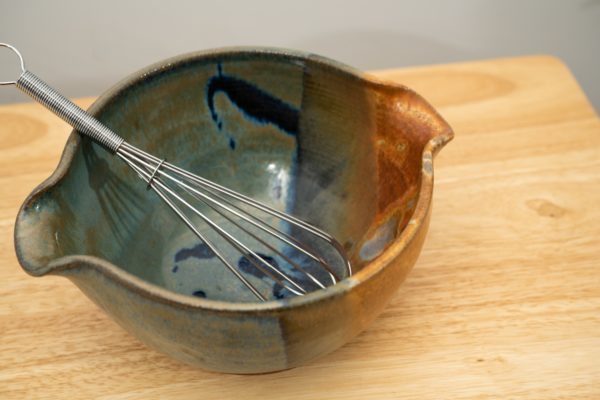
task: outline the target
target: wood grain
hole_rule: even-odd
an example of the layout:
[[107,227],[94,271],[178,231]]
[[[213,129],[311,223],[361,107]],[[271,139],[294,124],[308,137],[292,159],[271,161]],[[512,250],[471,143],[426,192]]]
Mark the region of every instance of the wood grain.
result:
[[[304,367],[278,373],[254,376],[223,375],[192,369],[144,347],[112,322],[68,281],[59,277],[31,278],[21,270],[14,255],[12,234],[15,215],[22,200],[55,166],[69,130],[66,125],[35,104],[0,106],[0,394],[0,398],[96,398],[101,399],[196,398],[209,399],[236,398],[353,399],[428,398],[477,399],[508,398],[531,399],[600,399],[600,121],[567,68],[557,58],[537,56],[377,72],[378,76],[404,83],[427,97],[455,128],[456,138],[437,157],[434,209],[429,237],[416,267],[381,317],[365,332],[338,351]],[[92,99],[82,99],[78,103],[87,107]]]

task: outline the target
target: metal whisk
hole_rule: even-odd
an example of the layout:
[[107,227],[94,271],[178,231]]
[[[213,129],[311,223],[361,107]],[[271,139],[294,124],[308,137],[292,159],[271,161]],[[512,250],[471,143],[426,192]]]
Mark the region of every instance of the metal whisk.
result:
[[[232,261],[215,241],[207,236],[195,221],[200,221],[215,232],[230,248],[235,250],[258,271],[296,296],[334,284],[352,273],[351,266],[343,248],[331,235],[297,218],[180,168],[135,147],[49,86],[25,68],[23,59],[17,48],[0,42],[0,46],[11,50],[19,57],[21,73],[17,80],[0,82],[0,85],[14,85],[60,117],[76,129],[104,147],[125,162],[180,218],[183,222],[212,252],[257,298],[264,301],[268,300]],[[279,257],[279,263],[273,258],[251,249],[249,241]],[[231,229],[225,229],[221,223],[214,222],[216,214],[220,217]],[[342,265],[342,273],[336,271],[332,264]],[[274,224],[266,220],[275,220]]]

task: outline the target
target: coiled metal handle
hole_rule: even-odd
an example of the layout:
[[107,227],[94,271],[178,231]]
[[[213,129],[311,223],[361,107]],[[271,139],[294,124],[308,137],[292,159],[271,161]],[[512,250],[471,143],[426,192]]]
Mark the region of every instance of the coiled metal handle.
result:
[[2,81],[0,84],[7,85],[14,85],[22,91],[44,106],[79,131],[113,152],[117,150],[124,141],[121,137],[55,90],[30,71],[26,70],[22,56],[17,49],[8,44],[0,43],[0,47],[5,47],[11,49],[19,58],[21,66],[21,75],[16,81]]

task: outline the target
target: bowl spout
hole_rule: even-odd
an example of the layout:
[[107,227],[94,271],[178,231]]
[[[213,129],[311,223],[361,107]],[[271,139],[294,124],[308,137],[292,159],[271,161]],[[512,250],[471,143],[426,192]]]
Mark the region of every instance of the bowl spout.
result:
[[35,276],[42,276],[51,273],[53,261],[61,257],[60,244],[61,237],[60,230],[60,225],[64,218],[56,200],[50,196],[38,194],[36,190],[30,195],[21,208],[17,216],[14,233],[16,254],[21,265],[28,274]]
[[435,153],[454,137],[453,130],[440,114],[421,96],[412,90],[402,85],[387,82],[383,83],[375,80],[375,95],[377,106],[377,144],[380,148],[380,152],[397,159],[396,163],[410,164],[407,159],[413,152],[420,157],[424,151],[427,144],[431,142],[431,151]]

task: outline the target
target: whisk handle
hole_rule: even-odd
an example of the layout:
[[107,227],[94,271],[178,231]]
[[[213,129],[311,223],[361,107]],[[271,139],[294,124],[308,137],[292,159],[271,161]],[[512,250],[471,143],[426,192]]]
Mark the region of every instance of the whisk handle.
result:
[[80,132],[86,135],[98,143],[115,153],[124,141],[121,137],[55,90],[34,74],[26,69],[22,54],[13,46],[6,43],[0,43],[0,48],[6,48],[13,52],[18,58],[21,73],[18,79],[12,80],[4,80],[0,81],[0,86],[9,85],[14,85],[22,91],[46,107]]
[[120,145],[123,143],[124,139],[65,97],[48,85],[42,80],[30,71],[25,70],[15,83],[16,87],[40,103],[79,131],[113,152],[116,152]]

